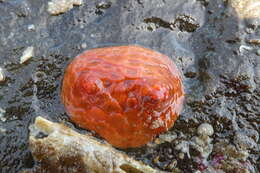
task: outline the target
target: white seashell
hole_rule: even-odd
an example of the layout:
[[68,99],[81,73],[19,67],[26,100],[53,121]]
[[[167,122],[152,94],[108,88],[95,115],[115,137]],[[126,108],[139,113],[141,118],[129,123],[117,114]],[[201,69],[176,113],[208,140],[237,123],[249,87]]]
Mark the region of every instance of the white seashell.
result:
[[31,47],[27,47],[24,51],[23,54],[20,59],[20,64],[22,64],[28,60],[32,57],[34,56],[34,47],[30,46]]
[[7,130],[1,127],[0,128],[0,133],[5,133],[6,131]]
[[82,43],[81,46],[84,50],[85,49],[87,48],[87,44],[86,43]]
[[34,31],[35,29],[35,25],[34,24],[30,24],[29,26],[28,24],[28,30],[30,31]]
[[5,79],[5,74],[3,68],[0,67],[0,82],[3,82]]
[[5,114],[6,111],[0,107],[0,121],[5,122],[6,121]]
[[239,47],[240,54],[241,52],[242,54],[246,51],[244,50],[249,51],[253,50],[253,48],[248,46],[242,45]]

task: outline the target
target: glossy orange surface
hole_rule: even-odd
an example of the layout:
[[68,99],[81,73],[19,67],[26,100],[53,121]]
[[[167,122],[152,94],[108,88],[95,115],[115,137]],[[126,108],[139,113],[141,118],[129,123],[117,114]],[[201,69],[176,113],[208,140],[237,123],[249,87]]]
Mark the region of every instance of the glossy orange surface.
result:
[[99,48],[86,51],[79,55],[70,63],[65,72],[62,89],[62,100],[71,119],[80,127],[94,131],[104,138],[115,147],[122,148],[127,148],[138,147],[144,145],[150,141],[157,135],[168,130],[172,127],[181,110],[184,97],[184,93],[180,75],[174,63],[166,56],[155,51],[137,46],[120,46],[116,47]]

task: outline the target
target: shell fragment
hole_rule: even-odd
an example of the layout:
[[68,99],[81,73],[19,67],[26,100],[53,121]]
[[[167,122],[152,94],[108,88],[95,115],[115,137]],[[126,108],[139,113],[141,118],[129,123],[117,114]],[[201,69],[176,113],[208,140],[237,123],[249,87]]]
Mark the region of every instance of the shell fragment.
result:
[[129,157],[125,154],[111,147],[110,145],[102,143],[93,137],[87,134],[80,134],[61,124],[49,121],[41,117],[37,117],[34,125],[30,128],[31,130],[29,140],[30,149],[34,158],[40,165],[36,166],[30,170],[24,171],[24,173],[34,173],[44,171],[51,171],[45,169],[50,169],[59,172],[68,172],[72,173],[77,172],[100,173],[131,173],[129,172],[138,173],[159,173],[160,171],[154,169]]
[[3,68],[0,67],[0,82],[6,81],[5,80],[5,74]]
[[20,59],[20,64],[22,64],[27,61],[32,57],[34,56],[34,47],[30,46],[31,47],[27,47],[24,51],[23,54]]

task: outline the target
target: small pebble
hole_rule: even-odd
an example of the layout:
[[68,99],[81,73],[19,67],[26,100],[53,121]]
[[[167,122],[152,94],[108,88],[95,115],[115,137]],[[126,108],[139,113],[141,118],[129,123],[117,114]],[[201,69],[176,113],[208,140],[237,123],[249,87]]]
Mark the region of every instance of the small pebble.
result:
[[239,52],[243,54],[245,51],[245,50],[248,51],[252,50],[253,48],[248,46],[242,45],[239,47]]
[[245,31],[247,32],[245,33],[251,34],[255,31],[253,29],[248,27],[248,29],[247,27]]
[[4,109],[0,108],[0,121],[5,122],[6,121],[6,117],[5,119],[4,115],[6,111]]
[[184,153],[179,153],[179,155],[178,155],[180,159],[184,159],[184,155],[185,157]]
[[35,25],[34,24],[30,24],[29,26],[28,24],[28,30],[30,31],[34,31],[35,29]]
[[82,24],[81,23],[79,27],[82,29],[84,28],[84,25]]
[[110,7],[111,5],[111,3],[103,2],[101,2],[97,4],[97,8],[102,9],[106,9]]
[[5,133],[6,131],[6,129],[0,127],[0,133]]
[[212,126],[213,125],[211,125],[207,123],[204,123],[200,125],[197,130],[198,135],[206,136],[204,135],[208,136],[212,136],[214,134],[214,130]]
[[32,57],[34,56],[34,47],[30,46],[31,47],[27,47],[24,51],[23,54],[20,59],[20,64],[22,64],[28,60]]
[[5,74],[3,68],[0,67],[0,82],[3,82],[5,79]]
[[256,45],[260,45],[260,39],[253,39],[249,40],[249,43]]
[[154,143],[158,145],[162,143],[162,140],[158,138],[157,137],[154,141]]
[[87,44],[86,43],[82,43],[81,46],[84,50],[85,49],[87,48]]
[[256,55],[260,56],[260,50],[257,50]]

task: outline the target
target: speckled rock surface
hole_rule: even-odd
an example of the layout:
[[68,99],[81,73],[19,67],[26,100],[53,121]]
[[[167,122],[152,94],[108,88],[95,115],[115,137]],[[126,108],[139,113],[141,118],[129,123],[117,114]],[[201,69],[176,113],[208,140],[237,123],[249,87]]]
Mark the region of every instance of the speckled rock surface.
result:
[[[161,140],[142,148],[125,151],[131,156],[161,170],[169,171],[192,172],[198,170],[202,172],[211,171],[237,171],[236,166],[240,165],[239,169],[254,172],[260,172],[260,149],[259,136],[260,126],[260,63],[259,52],[260,46],[254,40],[259,39],[260,33],[259,18],[241,17],[233,7],[225,0],[133,0],[99,0],[95,1],[83,0],[82,6],[75,6],[70,10],[54,17],[47,12],[48,1],[22,0],[0,0],[0,67],[4,69],[5,80],[0,82],[0,106],[1,110],[0,131],[0,172],[7,173],[15,173],[26,168],[31,168],[35,164],[28,148],[28,127],[38,115],[44,116],[54,121],[63,122],[78,131],[82,131],[69,122],[68,118],[60,101],[60,90],[64,69],[73,57],[87,49],[107,46],[127,44],[136,44],[156,50],[172,58],[182,72],[186,95],[186,101],[182,113],[169,134],[175,136],[166,140]],[[201,153],[189,145],[197,135],[197,129],[202,122],[211,124],[215,133],[210,137],[213,147],[207,158],[202,158]],[[34,46],[34,57],[23,64],[19,62],[24,50],[30,46]],[[186,145],[177,150],[176,146],[182,143]]]

